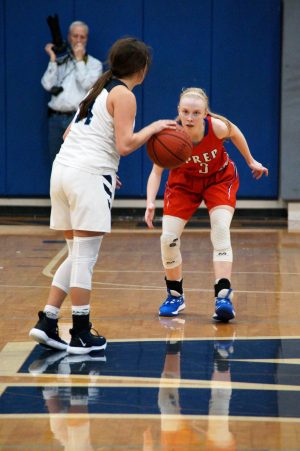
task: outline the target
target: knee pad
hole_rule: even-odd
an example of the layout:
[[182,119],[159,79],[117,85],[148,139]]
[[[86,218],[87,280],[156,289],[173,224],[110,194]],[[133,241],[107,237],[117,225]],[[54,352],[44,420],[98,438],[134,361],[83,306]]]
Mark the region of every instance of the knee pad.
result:
[[163,233],[160,238],[161,242],[161,251],[162,261],[164,268],[169,269],[175,268],[181,264],[182,260],[180,249],[180,238],[176,234],[172,233]]
[[86,289],[91,290],[92,284],[92,279],[93,269],[96,262],[98,258],[99,251],[103,236],[83,237],[79,237],[75,236],[73,241],[72,262],[71,278],[70,283],[70,287],[77,287]]
[[59,267],[55,273],[54,277],[53,278],[52,285],[57,287],[64,291],[66,293],[70,292],[69,291],[70,284],[70,280],[72,265],[72,257],[73,240],[69,239],[66,240],[66,241],[68,249],[68,255],[67,257]]
[[233,214],[233,213],[225,209],[220,208],[215,210],[210,214],[211,230],[211,241],[214,249],[213,254],[213,261],[225,261],[232,262],[233,258],[230,235],[230,226]]
[[[158,394],[158,406],[160,410],[161,414],[174,414],[174,415],[178,414],[180,410],[179,397],[179,391],[177,387],[176,388],[160,386]],[[162,378],[174,378],[174,375],[164,374],[163,373]],[[170,421],[172,422],[175,420],[173,419]]]

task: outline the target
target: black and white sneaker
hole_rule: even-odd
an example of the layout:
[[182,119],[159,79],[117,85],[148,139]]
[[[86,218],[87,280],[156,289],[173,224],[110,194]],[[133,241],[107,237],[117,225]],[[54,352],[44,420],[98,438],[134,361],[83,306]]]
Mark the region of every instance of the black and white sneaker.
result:
[[29,335],[31,337],[40,344],[52,349],[59,350],[66,350],[68,345],[66,342],[59,337],[58,324],[58,320],[56,319],[48,318],[43,311],[38,312],[39,319],[35,326],[30,330]]
[[87,354],[93,351],[97,351],[104,350],[107,345],[106,339],[102,336],[99,335],[97,331],[94,331],[98,334],[94,336],[91,332],[91,324],[89,328],[90,329],[79,331],[75,329],[70,329],[71,340],[67,348],[67,352],[71,354]]

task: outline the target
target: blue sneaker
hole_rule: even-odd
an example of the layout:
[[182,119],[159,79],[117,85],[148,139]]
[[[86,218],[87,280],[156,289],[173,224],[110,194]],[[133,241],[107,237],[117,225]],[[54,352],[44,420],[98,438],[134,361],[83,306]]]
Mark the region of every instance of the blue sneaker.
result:
[[232,319],[235,318],[235,313],[234,308],[232,302],[233,294],[232,289],[222,289],[218,294],[218,296],[215,301],[215,312],[212,318],[216,321],[227,322]]
[[172,295],[168,289],[168,294],[167,298],[161,306],[159,310],[159,316],[163,316],[170,317],[177,316],[179,312],[185,308],[184,298],[184,294],[177,297]]

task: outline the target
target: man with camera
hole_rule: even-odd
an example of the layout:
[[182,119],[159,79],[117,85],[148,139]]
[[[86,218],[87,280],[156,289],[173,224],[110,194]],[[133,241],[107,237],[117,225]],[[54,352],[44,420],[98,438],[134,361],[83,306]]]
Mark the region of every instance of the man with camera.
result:
[[[53,42],[46,45],[45,50],[50,59],[47,69],[42,78],[41,82],[44,89],[51,93],[51,98],[48,104],[49,127],[48,134],[49,151],[52,162],[63,141],[62,137],[64,132],[69,124],[80,103],[88,91],[102,74],[102,62],[86,53],[86,48],[88,37],[88,27],[84,22],[78,21],[73,22],[69,27],[68,40],[68,44],[62,41],[57,45],[53,28],[53,23],[50,25],[48,17],[48,23],[52,32]],[[56,19],[55,25],[59,28],[57,16],[49,19]],[[56,29],[56,38],[60,31]]]

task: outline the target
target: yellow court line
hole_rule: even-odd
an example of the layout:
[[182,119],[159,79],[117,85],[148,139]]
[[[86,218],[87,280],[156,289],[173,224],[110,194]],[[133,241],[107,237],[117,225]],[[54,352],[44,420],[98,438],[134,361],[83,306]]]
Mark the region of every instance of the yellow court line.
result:
[[[1,363],[0,376],[9,373],[16,374],[30,353],[36,345],[36,343],[30,342],[8,342],[3,348],[0,353],[0,359]],[[6,387],[6,384],[0,384],[0,397]]]
[[[114,287],[117,289],[138,289],[142,290],[147,289],[157,290],[161,290],[165,289],[165,286],[142,285],[118,283],[102,282],[93,281],[93,285],[106,285]],[[296,295],[300,294],[300,291],[270,291],[266,290],[262,291],[254,290],[234,290],[235,293],[247,293],[252,294],[250,293],[259,294],[296,294]],[[186,288],[185,286],[184,292],[212,292],[212,289],[194,288]]]
[[67,251],[67,245],[64,245],[62,249],[53,257],[45,268],[43,269],[42,274],[48,277],[53,278],[54,274],[52,274],[52,270],[62,258],[66,255]]
[[[43,270],[42,274],[52,279],[54,275],[52,271],[60,260],[67,254],[67,245],[64,245],[62,249],[53,257]],[[159,273],[163,273],[163,270],[156,271],[130,270],[99,270],[95,269],[93,273]],[[114,284],[102,282],[94,282],[92,283],[97,284],[115,286],[121,286],[121,290],[125,287],[131,287],[129,288],[139,287],[142,289],[148,288],[155,289],[163,289],[166,287],[141,286],[137,285],[119,284]],[[267,274],[272,275],[299,275],[299,273],[293,273],[285,272],[287,273],[273,272],[246,272],[248,271],[242,272],[237,271],[236,274],[258,274],[263,275]],[[299,292],[289,292],[253,291],[239,291],[235,290],[236,293],[281,293],[292,294],[294,293],[299,294]],[[211,274],[213,271],[190,271],[186,270],[184,274]],[[185,291],[202,291],[207,292],[212,290],[195,289],[191,289],[185,288]]]
[[[242,233],[259,234],[263,233],[270,234],[283,234],[280,232],[286,232],[286,228],[275,229],[273,228],[264,228],[260,227],[254,228],[242,228],[234,227],[231,229],[231,233],[235,233],[239,234]],[[161,234],[161,226],[154,229],[149,229],[145,227],[144,229],[128,228],[117,228],[113,226],[111,233],[114,234],[155,234],[153,235]],[[182,234],[193,234],[197,233],[210,234],[210,226],[205,226],[201,227],[185,228]],[[296,231],[292,234],[298,235],[300,233]]]
[[286,359],[282,358],[284,359],[228,359],[228,361],[234,362],[238,362],[257,363],[264,363],[281,364],[285,364],[300,365],[300,359]]
[[[113,290],[127,290],[138,291],[165,290],[165,286],[158,287],[158,286],[131,285],[125,284],[120,283],[116,284],[105,282],[93,282],[93,285],[109,285],[107,286],[100,286],[98,287],[94,286],[92,290]],[[267,294],[296,295],[300,295],[300,291],[263,291],[239,290],[235,290],[235,293],[258,294]],[[4,288],[23,289],[32,289],[34,288],[49,289],[49,285],[22,285],[0,284],[0,287]],[[185,288],[185,292],[207,293],[211,293],[212,289]],[[48,277],[53,277],[50,272]]]
[[[109,387],[117,387],[121,388],[126,387],[161,388],[168,388],[209,389],[252,390],[300,392],[300,385],[266,384],[225,381],[186,379],[159,378],[143,377],[117,376],[85,375],[41,374],[34,375],[29,373],[7,374],[1,374],[6,377],[30,379],[31,378],[42,379],[34,382],[13,382],[5,381],[5,385],[12,387],[52,386],[86,386]],[[52,382],[46,382],[47,379],[52,379]]]
[[[112,270],[100,269],[96,269],[92,272],[95,273],[148,273],[160,273],[164,274],[164,273],[163,269],[159,270],[138,270],[134,269],[130,270]],[[300,275],[300,273],[298,272],[280,272],[252,271],[236,271],[233,273],[238,274],[244,274],[267,275]],[[187,274],[214,274],[214,272],[212,271],[194,270],[185,270],[184,273]]]
[[146,419],[152,420],[156,419],[160,421],[162,418],[166,418],[170,420],[187,420],[210,421],[214,420],[223,421],[227,423],[232,423],[236,421],[241,422],[263,422],[286,423],[300,423],[300,418],[294,417],[272,417],[234,416],[202,415],[191,415],[157,414],[144,414],[140,413],[136,414],[119,414],[101,413],[97,414],[87,413],[68,413],[64,413],[30,414],[31,413],[21,414],[0,414],[0,419],[13,420],[21,419],[26,420],[50,418],[78,419],[121,419],[125,420],[133,419],[142,421]]
[[[285,340],[299,340],[300,336],[277,336],[273,335],[267,336],[243,336],[235,335],[233,340],[232,336],[224,337],[225,336],[219,337],[218,336],[212,337],[184,337],[180,338],[180,341],[227,341],[231,339],[234,341],[239,340],[268,340],[272,339]],[[121,342],[149,342],[168,341],[167,337],[157,337],[153,338],[122,338],[108,339],[108,343]]]

